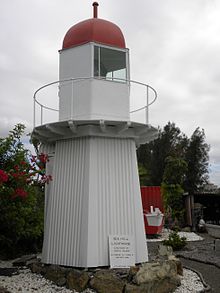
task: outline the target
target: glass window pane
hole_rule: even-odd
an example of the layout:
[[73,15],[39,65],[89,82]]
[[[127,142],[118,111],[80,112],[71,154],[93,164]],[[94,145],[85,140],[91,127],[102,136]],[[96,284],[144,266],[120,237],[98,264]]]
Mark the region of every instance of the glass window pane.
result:
[[126,53],[121,51],[95,46],[94,49],[94,76],[99,76],[108,79],[117,81],[117,79],[121,79],[125,80],[127,78],[126,73]]

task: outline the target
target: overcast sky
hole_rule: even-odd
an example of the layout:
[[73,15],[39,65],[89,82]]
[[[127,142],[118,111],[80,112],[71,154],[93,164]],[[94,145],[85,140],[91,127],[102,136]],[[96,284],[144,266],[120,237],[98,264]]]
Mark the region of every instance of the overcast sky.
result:
[[[220,101],[220,0],[141,0],[137,1],[127,0],[99,0],[99,17],[113,22],[121,28],[125,37],[126,45],[130,50],[131,78],[151,85],[158,91],[158,101],[151,107],[150,116],[150,124],[163,127],[168,121],[174,122],[189,137],[197,127],[204,128],[207,142],[211,146],[210,155],[210,181],[220,186],[220,117],[219,113]],[[0,37],[0,97],[1,101],[0,112],[0,136],[4,136],[17,123],[25,123],[29,132],[32,128],[33,114],[33,94],[36,89],[45,84],[58,79],[59,54],[65,34],[70,27],[80,21],[92,17],[92,0],[1,0],[0,19],[1,30]]]

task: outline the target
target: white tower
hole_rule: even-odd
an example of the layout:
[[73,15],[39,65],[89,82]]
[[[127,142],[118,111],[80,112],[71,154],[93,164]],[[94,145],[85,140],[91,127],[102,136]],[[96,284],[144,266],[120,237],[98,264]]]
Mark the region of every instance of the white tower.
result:
[[41,141],[41,151],[48,153],[51,161],[47,164],[47,172],[52,175],[53,181],[46,187],[45,228],[42,261],[47,263],[78,267],[109,266],[108,239],[109,235],[134,235],[135,253],[135,260],[137,264],[148,260],[141,200],[136,154],[136,145],[147,142],[154,137],[157,131],[151,125],[131,122],[130,117],[129,93],[130,89],[129,64],[129,53],[125,46],[124,38],[120,29],[114,24],[108,21],[97,18],[97,3],[94,2],[94,17],[76,24],[66,33],[60,53],[59,102],[59,121],[34,127],[33,136]]

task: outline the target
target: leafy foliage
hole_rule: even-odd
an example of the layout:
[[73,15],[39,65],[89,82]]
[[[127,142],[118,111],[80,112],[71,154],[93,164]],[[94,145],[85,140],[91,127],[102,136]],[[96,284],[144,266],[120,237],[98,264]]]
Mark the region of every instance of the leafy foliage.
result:
[[205,135],[204,130],[196,129],[190,138],[183,134],[177,126],[173,123],[169,122],[163,129],[159,129],[159,133],[157,139],[140,147],[137,153],[141,174],[140,178],[141,184],[156,186],[162,186],[165,208],[173,222],[183,223],[184,215],[184,200],[183,196],[186,191],[192,194],[198,190],[203,184],[207,182],[208,176],[208,155],[209,147],[205,141]]
[[167,157],[165,161],[165,168],[164,172],[162,186],[161,184],[166,213],[169,210],[171,214],[169,215],[174,222],[178,222],[179,226],[183,223],[184,217],[184,199],[183,197],[184,191],[182,187],[188,167],[186,161],[180,158],[171,157]]
[[168,156],[165,160],[165,167],[163,177],[163,182],[167,183],[168,184],[178,184],[182,185],[185,179],[186,173],[188,170],[188,165],[184,159],[177,157]]
[[141,186],[145,186],[148,185],[149,179],[149,177],[148,170],[141,164],[138,165],[138,170],[139,174],[140,184]]
[[160,186],[163,180],[164,173],[166,162],[166,157],[180,157],[184,151],[187,145],[187,139],[185,135],[181,133],[180,128],[176,127],[174,123],[169,122],[163,129],[159,129],[158,138],[151,142],[144,145],[140,146],[137,153],[138,157],[138,162],[144,166],[148,172],[149,176],[148,185],[156,186]]
[[169,236],[168,240],[164,240],[162,243],[165,245],[170,246],[174,249],[172,250],[180,250],[186,246],[186,238],[184,237],[180,237],[176,231],[174,231],[170,233]]
[[170,184],[162,183],[162,189],[164,202],[165,206],[166,216],[168,222],[169,228],[172,228],[175,224],[176,226],[180,226],[183,224],[184,220],[184,215],[185,211],[184,206],[184,200],[183,196],[184,192],[180,184]]
[[43,230],[44,199],[43,191],[45,182],[48,182],[51,178],[45,175],[45,162],[47,161],[47,157],[41,153],[39,157],[33,156],[25,149],[21,139],[24,133],[25,127],[21,124],[17,124],[6,138],[0,138],[0,215],[0,250],[11,255],[17,253],[19,249],[31,248],[42,240]]
[[12,165],[16,165],[22,161],[26,156],[27,154],[27,150],[25,150],[23,145],[21,141],[21,137],[24,132],[25,128],[25,126],[21,124],[17,124],[14,128],[14,129],[10,131],[8,137],[4,138],[0,138],[0,169],[4,169],[6,171],[10,170],[10,169]]
[[[155,186],[160,186],[164,180],[165,175],[167,184],[168,177],[170,182],[174,183],[174,178],[170,177],[176,176],[176,180],[184,189],[184,191],[192,193],[198,190],[202,184],[206,183],[208,178],[208,163],[209,155],[208,157],[209,147],[205,141],[205,135],[204,130],[196,129],[190,138],[183,134],[179,128],[174,123],[168,122],[163,129],[159,129],[158,138],[155,140],[140,147],[137,152],[138,159],[138,163],[144,168],[147,175],[146,181],[146,185]],[[184,170],[180,169],[183,174],[181,174],[181,178],[177,178],[176,173],[180,175],[178,169],[179,163],[183,168],[183,164],[185,165]],[[141,180],[144,180],[143,175]]]
[[184,188],[190,193],[192,193],[198,190],[203,184],[207,183],[208,177],[208,162],[209,158],[208,153],[210,148],[209,146],[205,141],[205,134],[203,128],[201,131],[198,127],[192,135],[189,141],[188,147],[186,151],[186,155],[185,155],[188,166],[188,170],[186,174],[186,179],[184,183]]

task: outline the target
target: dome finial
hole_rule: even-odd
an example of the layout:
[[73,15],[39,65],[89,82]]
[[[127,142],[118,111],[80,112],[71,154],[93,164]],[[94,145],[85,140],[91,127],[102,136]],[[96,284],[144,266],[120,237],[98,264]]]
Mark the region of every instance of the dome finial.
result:
[[93,17],[96,18],[98,17],[98,6],[99,6],[98,2],[93,2]]

